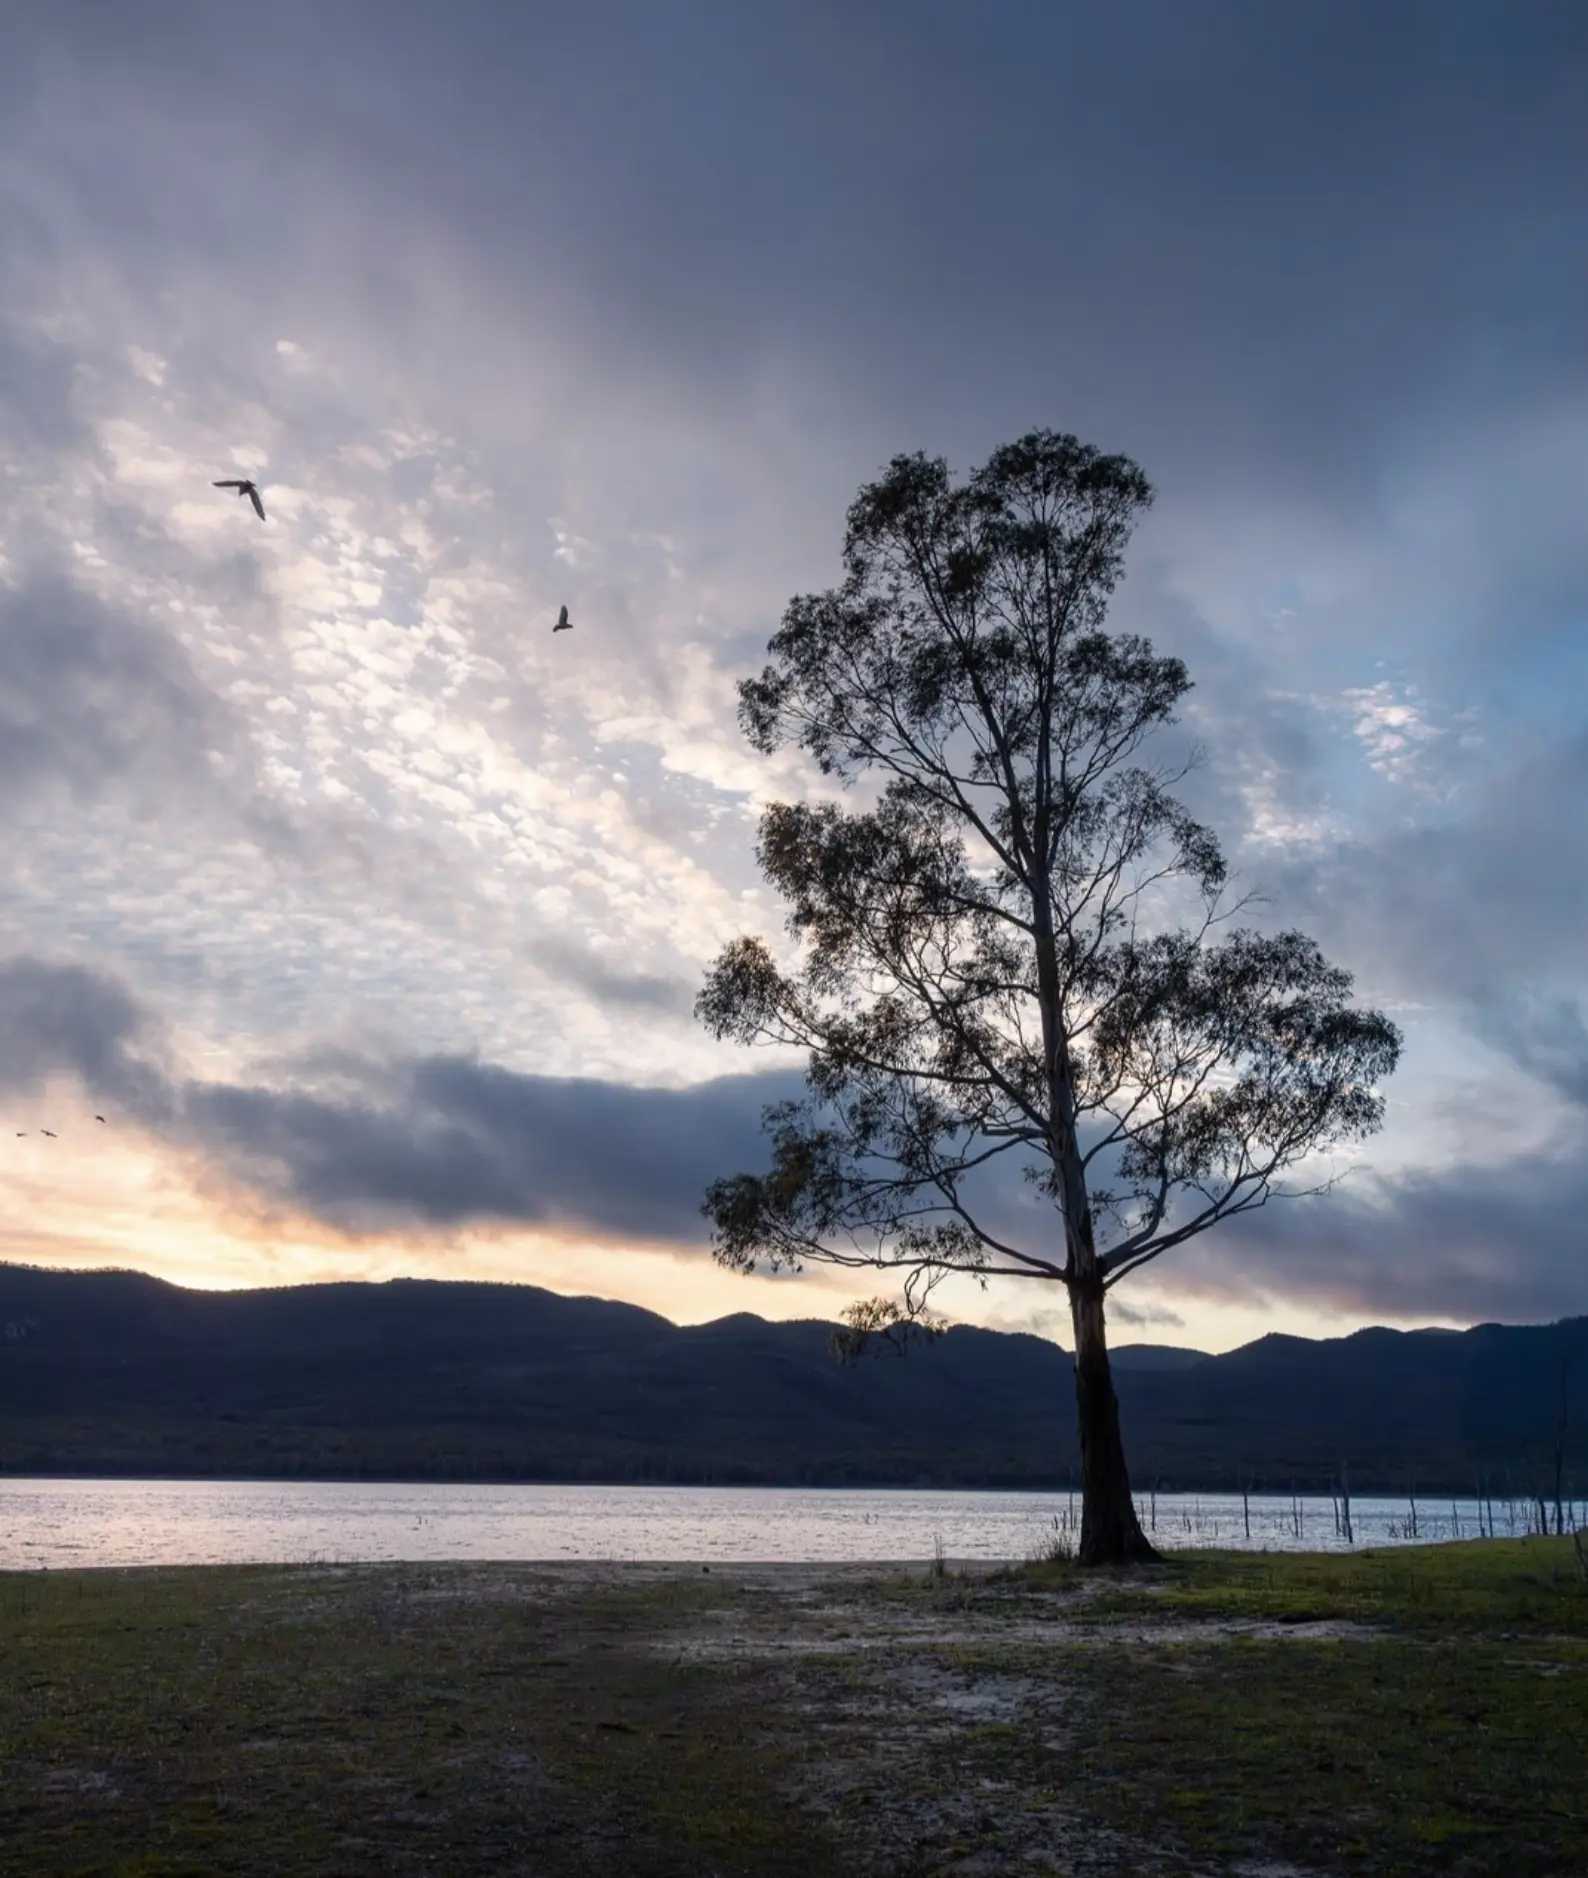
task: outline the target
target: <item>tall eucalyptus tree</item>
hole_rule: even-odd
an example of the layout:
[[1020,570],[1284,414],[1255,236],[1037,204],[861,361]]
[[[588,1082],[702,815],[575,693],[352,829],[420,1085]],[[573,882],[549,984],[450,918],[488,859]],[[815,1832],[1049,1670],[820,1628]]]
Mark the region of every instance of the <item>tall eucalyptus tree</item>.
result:
[[758,862],[789,905],[790,963],[756,937],[732,942],[713,965],[695,1008],[716,1035],[807,1050],[807,1097],[767,1110],[771,1169],[717,1180],[705,1200],[719,1260],[743,1271],[818,1263],[891,1269],[904,1277],[902,1301],[875,1300],[850,1314],[857,1335],[930,1321],[925,1299],[946,1273],[1025,1278],[1065,1287],[1073,1329],[1083,1488],[1082,1561],[1124,1562],[1154,1555],[1135,1515],[1106,1340],[1105,1299],[1114,1284],[1189,1238],[1294,1188],[1286,1174],[1381,1123],[1379,1083],[1396,1065],[1401,1038],[1386,1016],[1350,1007],[1351,980],[1302,935],[1234,928],[1220,844],[1174,795],[1186,768],[1151,762],[1145,749],[1191,687],[1183,662],[1103,626],[1130,532],[1152,493],[1136,464],[1040,430],[1002,448],[956,488],[942,459],[901,455],[850,507],[840,587],[790,602],[761,676],[741,685],[741,724],[762,752],[797,743],[844,784],[872,785],[856,803],[774,803],[761,820]]

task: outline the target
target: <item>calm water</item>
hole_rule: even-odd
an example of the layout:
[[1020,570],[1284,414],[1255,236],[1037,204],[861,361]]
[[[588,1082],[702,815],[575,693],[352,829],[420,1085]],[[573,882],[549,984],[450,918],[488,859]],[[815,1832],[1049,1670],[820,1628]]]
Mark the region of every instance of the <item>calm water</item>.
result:
[[[0,1479],[0,1569],[270,1562],[650,1560],[763,1562],[926,1561],[939,1543],[949,1559],[990,1561],[1028,1559],[1058,1533],[1073,1532],[1078,1509],[1067,1493],[574,1486],[42,1480]],[[1344,1550],[1328,1497],[1301,1500],[1299,1526],[1290,1498],[1251,1496],[1249,1539],[1239,1496],[1161,1495],[1141,1501],[1142,1517],[1160,1546],[1213,1545],[1290,1550]],[[1406,1499],[1353,1499],[1352,1516],[1357,1547],[1475,1537],[1480,1529],[1476,1502],[1418,1502],[1415,1533]],[[1495,1503],[1496,1530],[1525,1532],[1527,1509]]]

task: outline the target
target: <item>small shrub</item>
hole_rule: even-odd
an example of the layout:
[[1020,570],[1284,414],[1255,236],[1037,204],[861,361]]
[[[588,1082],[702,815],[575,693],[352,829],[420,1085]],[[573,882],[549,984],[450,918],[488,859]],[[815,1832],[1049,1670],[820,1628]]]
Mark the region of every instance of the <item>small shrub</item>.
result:
[[1056,1516],[1051,1520],[1051,1529],[1037,1551],[1035,1562],[1046,1564],[1063,1564],[1073,1562],[1076,1555],[1075,1539],[1068,1515],[1062,1519]]

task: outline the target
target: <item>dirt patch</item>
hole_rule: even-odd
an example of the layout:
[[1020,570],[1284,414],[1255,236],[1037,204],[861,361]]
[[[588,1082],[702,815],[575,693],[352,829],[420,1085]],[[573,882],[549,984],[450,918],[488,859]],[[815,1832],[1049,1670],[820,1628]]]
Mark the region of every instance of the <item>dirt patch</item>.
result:
[[100,1770],[66,1767],[54,1767],[39,1772],[38,1777],[43,1790],[52,1796],[68,1796],[74,1799],[92,1801],[115,1801],[121,1797],[120,1786],[112,1775]]
[[864,1629],[844,1623],[841,1617],[774,1634],[759,1628],[739,1610],[708,1614],[690,1633],[658,1645],[677,1658],[702,1661],[750,1661],[790,1655],[843,1655],[884,1653],[916,1645],[963,1647],[987,1644],[1072,1647],[1077,1649],[1107,1651],[1127,1647],[1166,1649],[1240,1639],[1273,1642],[1312,1643],[1372,1640],[1381,1633],[1377,1627],[1345,1620],[1320,1620],[1293,1624],[1234,1618],[1195,1621],[1125,1622],[1106,1625],[1035,1619],[1001,1623],[979,1622],[949,1615]]
[[1286,1620],[1245,1616],[1100,1613],[1097,1608],[1114,1590],[1108,1580],[1082,1584],[1061,1591],[1011,1586],[993,1573],[950,1578],[881,1576],[882,1567],[858,1568],[836,1578],[825,1568],[785,1567],[723,1573],[716,1579],[718,1602],[669,1635],[661,1645],[682,1660],[743,1662],[807,1656],[868,1655],[927,1647],[1062,1646],[1106,1650],[1126,1645],[1165,1648],[1235,1639],[1308,1643],[1369,1640],[1381,1633],[1375,1625],[1341,1618]]

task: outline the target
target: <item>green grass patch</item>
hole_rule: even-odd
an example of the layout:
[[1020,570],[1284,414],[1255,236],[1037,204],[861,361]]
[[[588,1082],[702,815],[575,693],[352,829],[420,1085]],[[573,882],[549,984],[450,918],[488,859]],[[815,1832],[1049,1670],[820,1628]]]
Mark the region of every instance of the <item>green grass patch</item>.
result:
[[776,1790],[757,1694],[745,1678],[669,1662],[651,1640],[711,1592],[665,1584],[646,1594],[540,1597],[524,1576],[453,1566],[436,1570],[214,1570],[55,1574],[0,1579],[0,1872],[138,1878],[209,1874],[483,1871],[797,1874],[801,1844],[821,1850],[820,1830],[793,1817]]
[[[1194,1616],[1290,1623],[1332,1621],[1449,1632],[1550,1628],[1558,1634],[1588,1638],[1588,1593],[1569,1538],[1535,1537],[1387,1549],[1339,1555],[1204,1551],[1170,1554],[1161,1567],[1115,1577],[1075,1615],[1106,1623],[1127,1615],[1140,1618]],[[1032,1565],[1010,1575],[1018,1584],[1071,1590],[1090,1581],[1071,1566]]]
[[1117,1826],[1150,1827],[1161,1840],[1202,1856],[1259,1851],[1332,1872],[1550,1874],[1588,1870],[1588,1648],[1576,1642],[1548,1647],[1469,1640],[1441,1647],[1397,1638],[1387,1641],[1285,1644],[1238,1640],[1132,1663],[1129,1676],[1090,1675],[1092,1724],[1077,1763],[1097,1815]]

